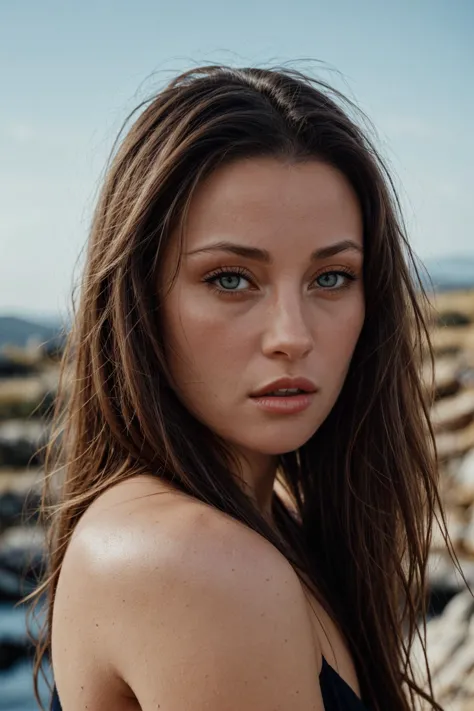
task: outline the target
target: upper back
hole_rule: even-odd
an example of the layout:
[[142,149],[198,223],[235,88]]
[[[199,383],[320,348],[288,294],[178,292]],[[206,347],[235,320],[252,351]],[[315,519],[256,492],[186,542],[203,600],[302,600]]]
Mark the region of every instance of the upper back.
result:
[[138,477],[111,487],[89,507],[75,530],[64,559],[53,609],[52,660],[55,680],[65,710],[110,708],[126,711],[162,708],[168,711],[237,709],[254,707],[259,709],[292,708],[296,711],[323,710],[318,678],[322,657],[301,584],[289,562],[268,541],[236,520],[149,477]]

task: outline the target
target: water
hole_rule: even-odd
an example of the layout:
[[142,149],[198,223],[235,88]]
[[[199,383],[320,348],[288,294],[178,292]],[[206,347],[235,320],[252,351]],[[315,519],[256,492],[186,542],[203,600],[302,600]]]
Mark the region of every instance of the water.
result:
[[[0,670],[0,711],[38,711],[39,707],[34,696],[33,688],[32,665],[31,661],[23,659],[6,670]],[[26,610],[22,607],[15,608],[13,605],[1,603],[0,608],[0,639],[8,639],[14,641],[23,641],[26,636]],[[41,677],[40,682],[41,697],[45,702],[49,695],[46,684]]]

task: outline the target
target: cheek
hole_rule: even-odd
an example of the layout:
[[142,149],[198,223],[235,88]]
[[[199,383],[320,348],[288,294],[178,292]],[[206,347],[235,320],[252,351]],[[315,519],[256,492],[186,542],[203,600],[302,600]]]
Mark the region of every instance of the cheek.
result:
[[344,349],[350,358],[355,348],[361,332],[364,322],[365,313],[363,304],[359,304],[358,307],[353,309],[343,324],[341,329],[342,331],[341,337],[344,343]]
[[363,300],[359,299],[348,308],[326,322],[326,328],[319,332],[318,340],[323,339],[321,343],[321,350],[325,355],[325,359],[328,375],[332,374],[333,378],[341,382],[348,371],[351,359],[359,338],[364,322],[365,313]]
[[222,309],[212,308],[212,304],[199,302],[194,299],[186,299],[170,298],[164,309],[164,321],[163,325],[166,342],[165,352],[176,392],[185,406],[196,418],[217,431],[223,426],[222,410],[228,407],[227,396],[232,397],[239,387],[239,383],[249,358],[250,347],[248,333],[239,319],[224,318]]
[[181,374],[185,371],[193,371],[194,376],[204,381],[208,374],[214,383],[219,379],[219,371],[223,376],[230,375],[233,364],[238,365],[242,357],[249,349],[249,334],[242,319],[230,319],[221,305],[215,306],[207,299],[201,300],[187,296],[182,292],[171,295],[164,310],[164,330],[171,357],[170,362],[173,371]]

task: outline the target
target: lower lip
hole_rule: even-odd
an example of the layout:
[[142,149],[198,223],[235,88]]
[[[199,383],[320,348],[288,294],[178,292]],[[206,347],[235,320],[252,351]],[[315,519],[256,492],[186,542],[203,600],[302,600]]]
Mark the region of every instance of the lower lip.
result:
[[305,393],[291,396],[267,396],[251,397],[258,407],[264,411],[287,414],[291,414],[300,412],[306,409],[312,403],[315,393]]

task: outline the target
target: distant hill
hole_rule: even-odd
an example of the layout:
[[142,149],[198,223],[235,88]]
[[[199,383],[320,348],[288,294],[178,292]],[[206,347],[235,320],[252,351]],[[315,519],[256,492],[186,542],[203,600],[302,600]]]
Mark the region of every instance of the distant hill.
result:
[[[474,256],[467,256],[444,257],[425,259],[423,263],[433,283],[435,290],[440,291],[450,291],[460,289],[467,289],[474,288]],[[423,270],[421,274],[424,286],[432,288]]]
[[26,346],[29,339],[39,340],[41,343],[56,344],[61,342],[64,336],[62,326],[59,322],[55,325],[52,321],[44,322],[41,320],[35,321],[15,316],[0,316],[0,349],[7,345],[22,347]]

